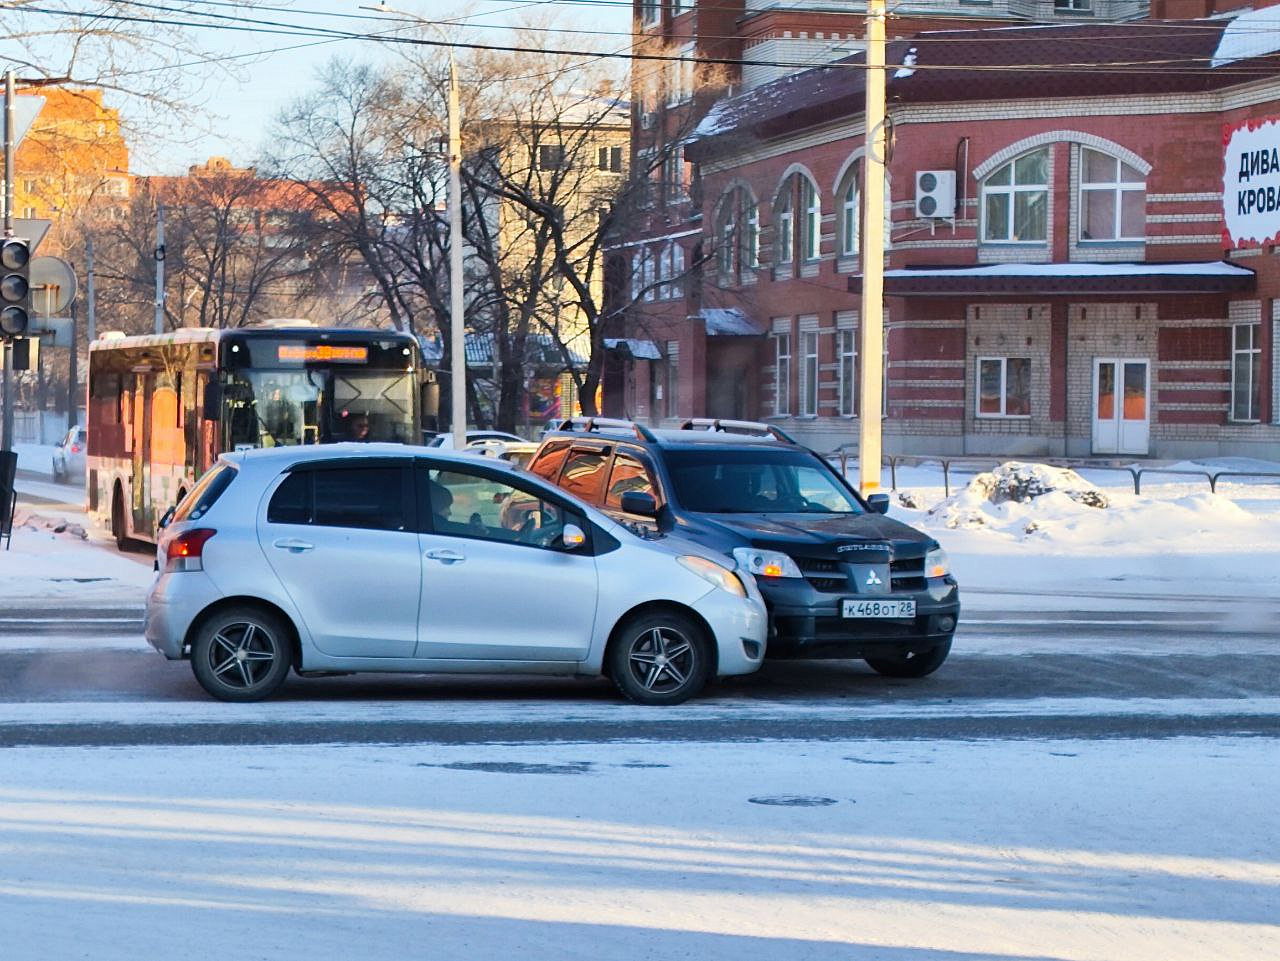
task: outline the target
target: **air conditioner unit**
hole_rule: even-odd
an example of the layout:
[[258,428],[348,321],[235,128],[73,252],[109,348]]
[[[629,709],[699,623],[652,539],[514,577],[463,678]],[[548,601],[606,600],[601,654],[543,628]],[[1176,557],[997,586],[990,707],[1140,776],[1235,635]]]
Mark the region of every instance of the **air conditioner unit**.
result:
[[916,172],[915,203],[915,214],[917,218],[954,218],[956,210],[956,173],[952,170],[929,170]]

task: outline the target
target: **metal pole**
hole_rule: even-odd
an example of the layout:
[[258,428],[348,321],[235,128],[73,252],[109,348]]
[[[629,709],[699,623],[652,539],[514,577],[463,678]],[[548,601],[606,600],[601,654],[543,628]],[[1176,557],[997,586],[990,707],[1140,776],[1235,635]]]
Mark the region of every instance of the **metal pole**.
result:
[[164,205],[157,205],[157,244],[154,255],[156,262],[156,285],[154,327],[154,333],[159,334],[164,333],[164,307],[165,299],[164,276],[165,254],[164,227]]
[[[14,237],[13,214],[14,192],[14,176],[15,80],[13,70],[7,70],[5,80],[4,142],[4,238]],[[3,382],[0,388],[0,400],[3,404],[3,413],[0,422],[0,449],[7,451],[12,450],[13,424],[12,370],[12,345],[6,342],[3,346]],[[7,509],[8,505],[0,504],[0,508]],[[0,521],[0,528],[5,527],[4,523]]]
[[864,213],[862,255],[862,288],[860,317],[862,329],[859,466],[861,491],[864,495],[877,492],[881,485],[882,433],[883,280],[884,252],[883,248],[885,165],[887,144],[885,134],[885,72],[886,0],[868,0],[867,9],[865,104],[865,151],[863,161]]
[[13,70],[7,70],[5,80],[4,161],[4,237],[14,237],[13,211],[14,201],[14,179],[13,175],[14,161],[15,93],[15,79]]
[[87,261],[86,265],[87,277],[87,318],[86,343],[92,343],[96,336],[95,311],[95,284],[93,242],[91,235],[87,240]]
[[454,447],[460,450],[465,446],[466,406],[465,315],[463,281],[463,250],[461,176],[461,141],[456,64],[451,49],[448,100],[449,202],[450,226],[450,290],[452,431]]
[[74,299],[70,305],[71,334],[70,342],[67,400],[68,406],[67,426],[69,430],[78,424],[78,363],[77,332],[77,303]]

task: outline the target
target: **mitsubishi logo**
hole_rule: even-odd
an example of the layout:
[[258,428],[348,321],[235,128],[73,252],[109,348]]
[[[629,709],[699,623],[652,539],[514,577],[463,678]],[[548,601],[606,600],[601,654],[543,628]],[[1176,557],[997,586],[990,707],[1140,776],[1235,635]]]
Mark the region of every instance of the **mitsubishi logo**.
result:
[[874,570],[870,570],[866,582],[866,586],[870,586],[881,585],[883,582]]

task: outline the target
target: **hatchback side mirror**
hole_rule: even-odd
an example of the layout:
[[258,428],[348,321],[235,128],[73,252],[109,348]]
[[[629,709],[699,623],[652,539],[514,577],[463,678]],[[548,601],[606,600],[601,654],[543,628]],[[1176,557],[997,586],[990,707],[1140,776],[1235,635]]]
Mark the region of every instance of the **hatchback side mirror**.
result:
[[158,522],[158,528],[162,530],[166,528],[171,522],[176,510],[176,506],[170,506],[162,515]]
[[636,490],[638,491],[625,491],[621,496],[620,503],[621,510],[625,513],[653,518],[658,514],[658,508],[656,500],[650,492]]
[[583,530],[575,524],[570,523],[563,526],[561,537],[563,545],[565,550],[575,550],[583,546],[586,542],[586,536]]
[[875,493],[869,495],[866,499],[869,510],[873,513],[882,514],[887,514],[890,506],[890,495],[885,493]]

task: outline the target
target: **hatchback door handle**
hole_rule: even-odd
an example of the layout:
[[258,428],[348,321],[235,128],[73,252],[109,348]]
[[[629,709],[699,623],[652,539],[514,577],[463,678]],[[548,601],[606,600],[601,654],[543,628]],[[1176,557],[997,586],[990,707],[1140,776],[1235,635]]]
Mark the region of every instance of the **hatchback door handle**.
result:
[[314,545],[308,542],[294,538],[282,538],[274,541],[273,546],[277,548],[289,551],[293,553],[300,553],[310,551],[314,549]]
[[432,549],[425,552],[424,557],[428,559],[438,560],[446,564],[451,564],[457,562],[461,562],[465,560],[465,555],[457,551],[445,548],[439,549]]

